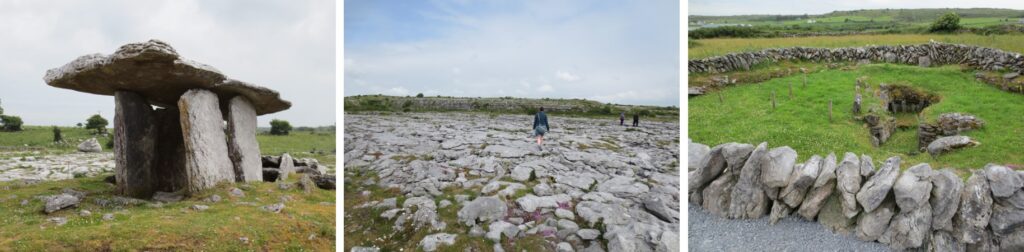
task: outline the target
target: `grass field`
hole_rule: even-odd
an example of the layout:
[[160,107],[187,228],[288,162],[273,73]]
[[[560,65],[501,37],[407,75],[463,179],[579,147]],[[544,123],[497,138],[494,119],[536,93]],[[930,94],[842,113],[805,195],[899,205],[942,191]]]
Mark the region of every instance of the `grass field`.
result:
[[[297,189],[282,190],[274,183],[226,184],[203,192],[181,202],[155,206],[146,204],[111,208],[96,204],[95,199],[107,199],[113,197],[114,186],[101,181],[111,173],[96,177],[44,182],[32,185],[23,185],[19,182],[0,182],[0,250],[35,251],[329,251],[335,250],[335,191],[315,189],[308,195]],[[91,132],[81,128],[61,127],[66,144],[53,144],[52,126],[26,126],[21,132],[0,132],[0,158],[29,155],[26,151],[39,152],[31,155],[54,155],[76,151],[79,141],[93,137]],[[262,155],[278,155],[286,152],[298,158],[312,157],[335,169],[335,132],[292,131],[289,136],[276,136],[261,134],[257,136]],[[42,213],[43,202],[35,196],[58,194],[65,188],[88,192],[88,197],[76,208],[47,215]],[[272,213],[261,210],[260,207],[278,202],[284,197],[289,197],[283,213]],[[230,197],[227,192],[234,185],[244,190],[247,196],[239,198]],[[52,217],[67,217],[68,224],[58,227],[47,220]],[[212,194],[219,194],[224,200],[216,203],[203,201]],[[210,209],[200,212],[188,208],[195,204],[209,205]],[[114,221],[103,221],[102,214],[112,213],[116,216]],[[98,137],[106,152],[112,151],[105,146],[110,138]],[[83,209],[91,211],[92,216],[80,217],[77,213]],[[29,200],[27,205],[20,205],[22,200]],[[296,179],[294,175],[288,183],[294,183]],[[241,241],[240,237],[246,237],[248,242]]]
[[[31,251],[303,251],[333,251],[335,246],[335,191],[316,189],[308,195],[300,189],[281,190],[275,183],[254,183],[233,185],[242,189],[246,195],[238,198],[229,196],[228,191],[232,186],[226,184],[203,192],[180,202],[159,205],[147,204],[119,207],[105,207],[95,203],[94,199],[107,199],[113,196],[114,186],[102,181],[102,177],[47,182],[31,185],[23,185],[18,182],[0,182],[0,230],[0,250]],[[88,196],[77,208],[63,210],[47,215],[42,212],[43,202],[34,196],[59,194],[64,188],[87,192]],[[278,202],[283,197],[290,198],[281,214],[264,211],[260,207]],[[60,227],[47,220],[52,217],[67,217],[68,223]],[[224,199],[217,203],[202,201],[215,193]],[[196,204],[208,205],[209,209],[199,212],[189,208]],[[108,213],[114,214],[115,220],[105,221],[101,216]],[[78,216],[79,210],[90,210],[91,216]],[[28,200],[28,205],[21,205],[21,200]],[[242,237],[248,238],[248,242],[241,241]]]
[[[286,136],[276,136],[262,133],[257,136],[262,155],[278,155],[286,153],[299,158],[316,158],[321,163],[335,167],[335,132],[292,131]],[[53,143],[53,135],[52,126],[23,126],[24,130],[17,132],[6,132],[0,131],[0,157],[4,156],[2,150],[32,150],[39,151],[49,154],[58,154],[77,151],[77,145],[82,141],[94,137],[91,130],[74,127],[61,127],[62,136],[66,143]],[[106,152],[113,151],[105,145],[111,140],[109,136],[96,136]],[[107,132],[114,132],[111,128]]]
[[770,38],[709,39],[696,40],[697,44],[688,49],[688,59],[698,59],[738,52],[757,51],[770,48],[791,47],[797,46],[834,48],[843,47],[855,47],[869,45],[894,45],[927,43],[931,40],[942,42],[969,44],[1000,49],[1011,52],[1024,53],[1024,35],[994,35],[986,36],[971,34],[889,34],[887,35],[859,35],[837,36]]
[[[937,168],[954,167],[961,171],[981,168],[987,163],[1003,163],[1020,167],[1024,162],[1019,147],[1024,145],[1024,95],[1005,92],[975,80],[972,73],[961,71],[959,67],[923,68],[901,65],[876,64],[857,67],[852,70],[826,70],[809,74],[807,88],[801,88],[802,75],[771,79],[762,83],[730,86],[721,90],[725,103],[720,103],[716,94],[689,98],[689,137],[695,141],[712,146],[726,142],[757,143],[767,141],[771,147],[790,146],[800,154],[799,160],[803,161],[815,154],[823,156],[835,151],[840,157],[846,151],[871,155],[877,162],[896,154],[904,158],[904,168],[917,163],[926,162]],[[964,112],[976,115],[987,121],[985,128],[964,133],[982,144],[978,146],[953,152],[934,159],[927,154],[917,154],[916,128],[899,130],[880,148],[873,147],[870,142],[867,127],[860,121],[854,120],[851,112],[855,79],[866,75],[870,84],[876,87],[880,83],[899,83],[918,87],[940,94],[942,101],[927,108],[923,113],[925,119],[932,121],[943,112]],[[828,122],[828,100],[834,100],[834,122]],[[772,111],[770,99],[772,90],[777,93],[778,107]],[[790,83],[794,83],[794,96],[791,100],[787,94]]]

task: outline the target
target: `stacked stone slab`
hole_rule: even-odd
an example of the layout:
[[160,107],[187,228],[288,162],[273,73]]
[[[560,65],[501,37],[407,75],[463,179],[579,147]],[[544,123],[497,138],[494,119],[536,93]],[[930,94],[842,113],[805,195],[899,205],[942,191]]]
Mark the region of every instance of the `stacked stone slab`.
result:
[[276,91],[228,78],[212,67],[183,58],[169,45],[156,39],[147,42],[126,44],[110,55],[94,54],[83,56],[61,67],[49,70],[43,80],[51,86],[102,95],[112,95],[115,99],[114,137],[115,167],[118,194],[146,199],[158,191],[170,192],[182,191],[190,193],[212,187],[221,182],[235,182],[262,181],[259,147],[255,139],[256,116],[285,110],[291,106],[290,102],[281,99]]
[[693,73],[717,73],[741,70],[749,70],[752,66],[763,63],[794,60],[820,62],[881,62],[925,66],[960,64],[985,70],[998,71],[1008,70],[1019,73],[1024,73],[1024,59],[1017,53],[1012,53],[996,49],[967,45],[932,42],[918,45],[873,46],[838,48],[811,48],[803,47],[781,48],[774,48],[753,52],[736,53],[688,61],[688,72]]
[[[753,219],[770,215],[770,224],[794,212],[811,221],[817,221],[834,233],[855,234],[858,239],[886,244],[894,250],[933,251],[1021,251],[1024,247],[1024,172],[1018,172],[1004,166],[989,164],[984,169],[974,170],[965,183],[949,168],[935,170],[926,163],[914,165],[900,172],[900,157],[892,157],[885,160],[876,172],[870,156],[862,155],[858,160],[854,153],[846,153],[838,165],[834,153],[825,158],[815,155],[803,163],[776,162],[766,142],[754,147],[748,144],[727,143],[712,148],[699,167],[689,174],[690,201],[723,218]],[[785,171],[791,172],[781,193],[776,199],[772,194],[779,186],[777,178]],[[806,191],[801,203],[798,195]]]

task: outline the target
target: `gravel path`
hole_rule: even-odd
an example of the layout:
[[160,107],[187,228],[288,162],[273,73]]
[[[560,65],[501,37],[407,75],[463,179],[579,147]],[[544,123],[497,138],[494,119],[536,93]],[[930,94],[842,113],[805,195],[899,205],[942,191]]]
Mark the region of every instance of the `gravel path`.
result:
[[809,222],[799,217],[789,216],[781,220],[775,225],[769,225],[767,216],[759,219],[751,220],[733,220],[720,218],[709,213],[699,206],[688,204],[689,232],[688,239],[689,251],[888,251],[885,245],[875,242],[863,242],[852,236],[845,236],[832,233],[816,222]]

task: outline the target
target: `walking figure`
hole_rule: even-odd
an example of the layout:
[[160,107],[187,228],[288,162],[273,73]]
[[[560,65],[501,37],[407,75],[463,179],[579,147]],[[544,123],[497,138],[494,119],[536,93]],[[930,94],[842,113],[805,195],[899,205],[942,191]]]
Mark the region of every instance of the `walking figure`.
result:
[[625,112],[620,112],[620,126],[624,126],[625,114]]
[[639,121],[639,116],[638,114],[634,114],[633,117],[632,126],[634,127],[638,127]]
[[550,130],[546,114],[543,107],[540,107],[538,112],[535,116],[533,124],[534,134],[536,138],[536,142],[539,149],[543,150],[542,149],[543,138],[546,132]]

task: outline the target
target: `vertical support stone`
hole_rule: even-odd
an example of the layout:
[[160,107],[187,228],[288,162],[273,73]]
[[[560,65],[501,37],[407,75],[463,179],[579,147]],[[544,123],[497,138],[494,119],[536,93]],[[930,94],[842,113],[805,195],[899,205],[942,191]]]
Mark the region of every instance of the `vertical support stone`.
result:
[[185,188],[187,179],[185,165],[185,150],[183,136],[181,128],[180,115],[178,108],[174,107],[156,109],[154,112],[156,122],[155,127],[155,136],[159,144],[155,146],[156,154],[152,169],[152,177],[156,190],[168,192],[175,192]]
[[151,178],[151,166],[154,155],[155,138],[153,134],[153,113],[150,105],[145,98],[135,92],[117,91],[115,95],[115,111],[114,124],[115,132],[114,141],[116,193],[123,195],[139,198],[148,198],[153,194],[154,190]]
[[254,108],[250,102],[244,96],[236,96],[229,101],[226,111],[227,113],[227,121],[228,147],[235,174],[235,181],[242,182],[263,181],[262,166],[259,145],[256,139],[257,116]]
[[234,181],[234,170],[228,153],[223,117],[219,107],[219,102],[216,94],[207,90],[197,89],[192,89],[183,94],[178,101],[182,134],[184,140],[185,154],[186,190],[190,193],[213,187],[221,181]]

